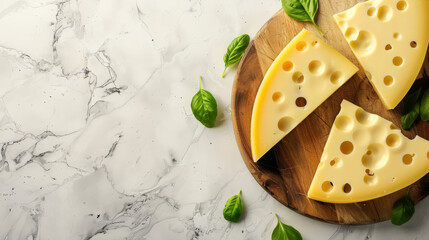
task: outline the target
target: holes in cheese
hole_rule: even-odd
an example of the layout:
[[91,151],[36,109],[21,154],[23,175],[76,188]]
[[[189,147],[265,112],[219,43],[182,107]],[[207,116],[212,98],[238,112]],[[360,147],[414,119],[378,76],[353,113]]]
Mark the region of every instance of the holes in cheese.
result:
[[389,75],[385,76],[383,81],[386,86],[390,86],[393,85],[394,81],[393,82],[393,77]]
[[378,8],[377,17],[380,21],[389,21],[392,17],[392,9],[388,6],[384,5]]
[[264,78],[259,88],[256,96],[252,114],[251,127],[251,148],[254,161],[258,160],[287,134],[291,131],[312,112],[353,75],[359,69],[343,56],[319,38],[308,31],[304,29],[288,44],[271,65]]
[[[322,154],[322,157],[308,192],[308,197],[320,201],[338,203],[348,203],[366,201],[386,195],[408,186],[427,174],[429,170],[429,141],[418,137],[411,140],[402,135],[400,129],[384,118],[367,112],[361,108],[345,100],[341,104],[341,109],[335,120]],[[327,186],[326,181],[332,183],[331,187]],[[343,126],[348,126],[345,132]]]
[[322,185],[322,190],[325,192],[330,192],[333,188],[333,183],[329,181],[325,181]]
[[343,192],[347,194],[351,192],[352,188],[350,184],[348,183],[347,183],[343,185]]
[[393,59],[393,64],[396,66],[401,66],[403,64],[403,60],[402,57],[398,56],[395,56]]
[[410,165],[412,163],[413,159],[413,158],[415,155],[416,154],[410,155],[412,154],[405,154],[402,159],[403,163],[406,165]]
[[387,51],[392,49],[392,46],[389,44],[388,43],[385,47],[386,52]]
[[323,73],[325,69],[325,64],[318,60],[314,60],[312,61],[311,61],[308,68],[311,74],[319,75]]
[[302,97],[298,97],[295,102],[296,106],[299,107],[305,107],[307,105],[307,101],[306,99]]
[[[387,109],[394,109],[410,89],[420,70],[426,54],[429,41],[429,14],[429,1],[425,0],[370,0],[358,4],[351,8],[333,16],[336,22],[355,55],[364,69],[376,92]],[[395,80],[388,84],[385,80],[385,76],[390,76]]]
[[330,77],[330,80],[332,84],[337,84],[341,83],[344,79],[344,75],[343,73],[339,71],[336,71],[332,73]]
[[304,51],[306,49],[307,45],[305,41],[301,41],[296,44],[296,49],[299,51]]
[[298,71],[296,72],[294,72],[293,76],[292,74],[292,78],[293,82],[297,83],[300,84],[298,83],[303,83],[304,81],[304,74],[303,76],[302,72]]
[[399,40],[403,37],[402,36],[400,33],[395,32],[393,35],[394,39]]
[[348,131],[352,129],[353,127],[353,121],[347,116],[339,116],[334,123],[337,128],[343,131]]
[[401,11],[405,10],[407,7],[407,2],[405,1],[399,1],[396,6],[397,6],[397,9]]
[[293,68],[293,63],[290,61],[285,61],[282,66],[284,71],[291,71]]

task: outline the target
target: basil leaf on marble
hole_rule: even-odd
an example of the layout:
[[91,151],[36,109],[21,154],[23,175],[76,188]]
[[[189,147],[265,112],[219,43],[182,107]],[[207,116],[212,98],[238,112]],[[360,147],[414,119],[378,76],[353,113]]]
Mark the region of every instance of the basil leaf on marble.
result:
[[211,128],[215,126],[217,115],[217,103],[214,97],[209,91],[202,89],[201,85],[201,81],[202,77],[200,75],[199,80],[199,90],[193,97],[191,103],[191,108],[194,115],[196,119],[202,123],[205,127]]
[[238,194],[233,196],[229,199],[227,201],[224,208],[223,213],[224,218],[229,221],[234,222],[238,222],[242,214],[243,210],[243,205],[242,200],[240,195],[241,193],[241,189]]
[[426,89],[426,90],[423,95],[421,100],[420,107],[420,118],[424,121],[429,121],[429,89]]
[[409,192],[410,190],[409,188],[407,195],[397,200],[394,204],[391,213],[391,220],[392,224],[397,225],[401,225],[409,221],[412,217],[415,211],[414,206],[414,204],[409,196]]
[[250,39],[249,35],[245,34],[242,35],[234,39],[230,44],[227,49],[227,51],[223,58],[225,64],[225,68],[222,75],[222,79],[225,75],[226,69],[230,66],[240,61],[248,45],[249,45]]
[[292,18],[298,21],[308,21],[313,23],[313,24],[319,32],[319,33],[323,35],[322,31],[320,29],[316,23],[315,20],[315,16],[318,10],[318,0],[282,0],[282,4],[283,8],[288,15]]
[[402,126],[405,130],[409,129],[418,117],[420,113],[420,105],[419,98],[421,90],[421,88],[416,91],[408,95],[404,100],[404,109],[402,117],[401,115],[401,120]]
[[272,234],[271,239],[274,240],[302,240],[302,237],[299,231],[296,230],[296,229],[289,225],[287,225],[281,222],[277,214],[276,213],[276,217],[278,221],[277,225],[273,231]]

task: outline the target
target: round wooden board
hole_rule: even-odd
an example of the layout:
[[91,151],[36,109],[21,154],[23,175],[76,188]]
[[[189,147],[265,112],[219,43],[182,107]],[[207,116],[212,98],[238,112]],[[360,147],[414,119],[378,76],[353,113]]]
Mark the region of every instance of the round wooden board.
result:
[[[370,224],[390,219],[390,213],[393,203],[399,198],[405,195],[407,190],[403,189],[387,196],[370,201],[351,204],[333,204],[320,202],[308,199],[306,195],[319,162],[326,141],[334,120],[340,109],[340,103],[344,98],[368,111],[379,115],[391,121],[401,127],[400,118],[403,104],[401,102],[395,110],[386,111],[361,68],[359,72],[329,98],[263,157],[258,163],[254,163],[251,156],[250,137],[250,130],[252,110],[255,97],[264,75],[275,58],[291,39],[305,27],[314,33],[318,34],[316,29],[310,24],[295,21],[286,15],[283,10],[279,10],[262,28],[251,42],[238,67],[232,93],[232,117],[236,139],[243,158],[249,170],[259,184],[276,199],[286,206],[304,215],[328,222],[342,224]],[[324,34],[324,40],[353,62],[356,66],[360,66],[333,20],[331,15],[349,8],[362,0],[319,0],[319,13],[317,21]],[[429,174],[412,185],[411,197],[415,204],[428,195],[429,185]],[[429,140],[429,123],[419,121],[411,130],[407,131],[402,130],[403,134],[411,138],[417,134]],[[426,76],[429,71],[428,54],[420,74],[419,78]],[[411,91],[421,86],[429,85],[427,80],[416,81]]]

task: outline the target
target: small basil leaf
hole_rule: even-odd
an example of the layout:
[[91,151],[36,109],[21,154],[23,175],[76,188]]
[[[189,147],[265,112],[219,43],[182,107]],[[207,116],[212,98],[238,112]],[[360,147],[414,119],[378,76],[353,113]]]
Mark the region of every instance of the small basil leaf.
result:
[[420,95],[421,89],[418,89],[418,90],[408,95],[404,100],[404,109],[403,114],[401,118],[401,122],[404,129],[409,129],[418,117],[420,112],[420,103],[418,100]]
[[241,192],[241,189],[238,194],[233,196],[229,199],[227,201],[224,208],[223,213],[224,218],[229,221],[234,222],[238,222],[242,214],[243,210],[243,205],[242,200],[240,196]]
[[273,231],[272,234],[271,239],[274,240],[302,240],[302,236],[301,235],[296,229],[289,225],[287,225],[281,222],[278,216],[276,214],[276,217],[278,221],[277,225]]
[[217,115],[217,103],[214,97],[209,91],[202,89],[201,84],[201,75],[199,81],[199,90],[193,97],[191,103],[191,108],[194,115],[196,119],[202,123],[205,127],[211,128],[215,126]]
[[320,29],[316,23],[315,22],[315,16],[318,10],[318,0],[282,0],[282,4],[283,8],[288,15],[292,18],[298,21],[308,21],[312,22],[319,32],[319,33],[323,35]]
[[424,93],[421,100],[420,109],[420,118],[424,121],[429,121],[429,89],[427,89]]
[[223,58],[225,64],[225,68],[223,74],[222,73],[222,78],[224,77],[226,69],[230,66],[240,61],[248,45],[249,45],[250,39],[249,35],[245,34],[242,35],[234,39],[230,44],[227,49],[227,51]]
[[409,221],[412,217],[415,211],[414,206],[414,204],[410,198],[408,194],[402,198],[398,199],[394,204],[391,213],[391,220],[392,224],[397,225],[401,225]]

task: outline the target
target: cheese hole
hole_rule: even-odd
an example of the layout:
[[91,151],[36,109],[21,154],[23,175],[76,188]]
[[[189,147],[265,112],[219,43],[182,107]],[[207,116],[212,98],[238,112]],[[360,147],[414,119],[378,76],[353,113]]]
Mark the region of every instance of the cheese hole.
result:
[[284,95],[280,92],[275,92],[272,96],[272,100],[277,103],[280,103],[284,101]]
[[301,41],[297,43],[296,48],[298,51],[302,51],[306,49],[307,45],[305,41]]
[[384,79],[384,84],[387,86],[391,86],[393,83],[393,77],[389,75],[387,76],[385,76]]
[[282,66],[284,71],[288,71],[292,70],[293,66],[293,63],[290,61],[285,61]]
[[376,8],[374,7],[370,7],[367,11],[367,15],[370,16],[374,16],[376,11]]
[[323,73],[324,72],[324,68],[325,68],[323,63],[322,62],[317,60],[312,60],[314,61],[311,61],[308,68],[309,68],[309,70],[312,74],[319,75]]
[[364,178],[364,183],[369,185],[373,185],[377,183],[377,178],[378,177],[374,176],[365,175]]
[[387,149],[385,146],[378,143],[369,144],[367,152],[363,155],[361,160],[364,167],[368,169],[378,169],[384,166],[387,162],[389,154]]
[[405,165],[409,165],[411,164],[413,160],[414,154],[413,155],[407,154],[405,154],[402,159],[402,160]]
[[390,129],[394,130],[398,130],[399,129],[396,125],[392,124],[390,125]]
[[292,80],[296,83],[302,83],[304,80],[304,75],[300,72],[299,71],[295,72],[292,76]]
[[392,179],[392,182],[395,182],[396,180],[396,178],[394,176]]
[[354,149],[353,145],[350,141],[346,141],[344,142],[340,145],[340,149],[342,153],[346,155],[350,154],[353,150]]
[[342,187],[344,193],[350,193],[352,189],[351,185],[348,183],[347,183],[343,185],[343,189]]
[[344,131],[348,131],[352,129],[353,127],[353,121],[348,116],[342,115],[343,116],[338,116],[335,121],[335,127],[339,129],[340,130]]
[[364,110],[360,108],[355,112],[356,120],[360,123],[364,125],[368,125],[375,122],[376,120],[375,116],[374,115],[364,111]]
[[330,166],[338,168],[342,166],[342,160],[336,157],[337,158],[332,159],[330,162]]
[[341,82],[342,82],[343,78],[344,78],[343,74],[339,71],[335,71],[335,72],[331,74],[330,79],[331,83],[333,84],[337,84]]
[[387,51],[392,49],[392,46],[389,44],[388,43],[385,47],[386,52]]
[[311,45],[314,47],[318,47],[319,44],[318,41],[313,41]]
[[342,30],[343,29],[347,26],[347,23],[343,21],[339,21],[338,24]]
[[348,27],[344,34],[347,39],[356,40],[358,36],[359,33],[357,29],[353,27],[349,27],[349,29]]
[[329,181],[326,181],[322,183],[322,189],[324,192],[328,192],[332,191],[333,187],[333,183]]
[[285,132],[289,132],[292,129],[293,125],[293,118],[289,117],[284,117],[280,119],[278,123],[278,127],[281,131]]
[[368,176],[374,176],[374,172],[373,174],[370,169],[366,169],[365,172]]
[[398,134],[390,134],[386,139],[386,144],[390,147],[397,147],[401,144],[401,140]]
[[307,100],[303,97],[298,97],[295,102],[296,106],[299,107],[305,107],[307,104]]
[[397,9],[401,11],[405,10],[407,7],[407,2],[405,1],[399,1],[396,6],[397,6]]
[[410,45],[412,48],[416,48],[417,46],[417,42],[416,41],[412,41],[411,40]]
[[392,10],[389,6],[383,5],[378,10],[377,16],[380,21],[384,21],[385,22],[390,20],[392,16]]
[[429,150],[427,153],[427,157],[429,160]]
[[393,58],[393,63],[395,66],[399,66],[402,65],[403,61],[403,59],[401,57],[397,56]]
[[350,45],[354,52],[358,55],[366,56],[374,52],[377,42],[375,36],[371,33],[367,31],[359,31],[359,33],[356,39],[350,41]]
[[401,34],[396,32],[396,33],[393,34],[393,37],[398,40],[402,38],[402,35]]

